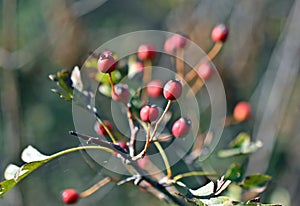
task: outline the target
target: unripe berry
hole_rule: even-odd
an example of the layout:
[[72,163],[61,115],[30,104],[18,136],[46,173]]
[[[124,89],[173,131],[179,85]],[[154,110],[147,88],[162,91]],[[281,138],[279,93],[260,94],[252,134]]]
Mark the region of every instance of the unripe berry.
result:
[[218,24],[220,25],[215,26],[212,31],[211,36],[212,40],[216,42],[222,42],[226,41],[226,40],[228,36],[229,31],[227,26],[223,24]]
[[238,122],[242,122],[248,120],[250,118],[251,114],[251,107],[249,103],[244,101],[240,102],[236,105],[234,109],[233,114],[234,119]]
[[159,110],[157,106],[155,105],[146,105],[142,107],[140,111],[140,117],[142,121],[151,123],[152,122],[156,120],[158,118],[159,114]]
[[[97,134],[103,136],[108,136],[108,134],[104,127],[101,123],[97,122],[96,121],[95,127],[94,127]],[[108,129],[108,130],[112,132],[113,130],[113,128],[110,122],[106,120],[104,120],[103,123],[105,124]]]
[[162,95],[163,89],[163,83],[159,80],[153,80],[147,84],[147,92],[148,96],[155,98],[160,97]]
[[100,57],[98,61],[98,68],[100,72],[106,73],[110,73],[115,70],[116,66],[116,61],[112,55],[113,54],[109,51],[107,51],[103,52],[100,56]]
[[173,136],[177,137],[175,138],[180,138],[184,137],[189,133],[191,126],[191,121],[189,119],[185,118],[181,118],[174,122],[174,123],[172,127],[172,132]]
[[112,99],[118,102],[128,103],[130,95],[129,91],[128,86],[127,84],[118,84],[114,86],[114,92],[112,94]]
[[73,189],[67,189],[63,191],[62,195],[62,199],[65,204],[73,204],[77,202],[78,202],[79,198],[79,195],[77,191]]
[[198,76],[203,79],[205,80],[209,78],[212,74],[213,72],[212,65],[211,67],[210,63],[202,63],[204,64],[200,64],[196,71],[197,71]]
[[139,45],[137,56],[138,54],[138,58],[141,60],[154,59],[156,55],[156,50],[154,46],[150,44],[145,44],[140,46]]
[[165,85],[163,89],[163,93],[165,98],[169,100],[175,100],[179,98],[181,96],[182,92],[182,85],[179,81],[175,80],[169,80]]

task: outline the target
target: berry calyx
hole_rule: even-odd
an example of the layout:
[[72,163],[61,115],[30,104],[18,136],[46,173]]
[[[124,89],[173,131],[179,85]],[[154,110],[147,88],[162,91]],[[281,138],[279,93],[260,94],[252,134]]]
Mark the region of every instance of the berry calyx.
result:
[[[103,136],[107,136],[109,135],[102,124],[98,122],[96,122],[95,127],[94,127],[97,134]],[[113,128],[110,122],[106,120],[103,121],[103,122],[106,126],[108,129],[108,130],[112,132],[113,130]]]
[[155,105],[146,105],[142,107],[140,111],[140,117],[142,121],[150,123],[154,121],[158,118],[159,114],[159,110],[157,106]]
[[179,34],[175,34],[173,35],[165,41],[164,48],[164,50],[168,53],[170,53],[174,51],[172,50],[179,49],[185,47],[185,46],[187,43],[187,38],[184,36]]
[[205,63],[200,65],[199,66],[196,71],[197,71],[198,76],[203,79],[205,80],[209,78],[212,75],[213,71],[212,67],[209,63]]
[[162,95],[163,89],[163,83],[159,80],[153,80],[147,84],[147,92],[148,96],[155,98],[160,97]]
[[73,204],[77,202],[78,202],[79,198],[79,195],[77,191],[73,189],[65,189],[62,194],[61,196],[64,203],[67,204]]
[[139,46],[137,54],[139,59],[141,60],[154,59],[156,55],[156,50],[154,46],[150,44],[144,44]]
[[238,122],[242,122],[248,120],[250,118],[251,114],[251,107],[249,103],[244,101],[240,102],[236,105],[234,109],[233,114],[234,119]]
[[181,116],[181,118],[174,122],[173,126],[172,127],[172,132],[173,136],[177,137],[175,138],[180,138],[184,137],[189,133],[191,126],[191,121],[189,119],[185,118],[182,118]]
[[169,100],[175,100],[179,98],[181,96],[182,92],[182,84],[177,80],[169,80],[165,85],[163,89],[163,93],[165,98]]
[[126,84],[118,84],[114,86],[114,92],[112,92],[112,98],[114,101],[121,102],[126,103],[124,104],[128,103],[130,95],[129,88],[128,90],[128,85]]
[[226,41],[226,40],[228,36],[229,31],[228,27],[224,24],[220,24],[216,26],[215,26],[212,31],[211,36],[212,40],[216,42],[222,42]]
[[107,51],[103,52],[100,56],[100,57],[98,61],[98,68],[100,72],[106,73],[110,73],[114,71],[116,67],[116,61],[112,55],[113,54],[109,51]]

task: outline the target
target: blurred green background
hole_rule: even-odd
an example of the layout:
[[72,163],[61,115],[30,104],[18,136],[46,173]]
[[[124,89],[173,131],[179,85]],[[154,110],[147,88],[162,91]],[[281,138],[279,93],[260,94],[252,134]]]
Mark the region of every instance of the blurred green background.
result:
[[[20,152],[29,144],[39,148],[44,154],[50,154],[79,144],[78,140],[68,135],[68,131],[73,129],[71,105],[49,91],[54,86],[48,79],[48,75],[62,69],[71,69],[76,65],[81,65],[90,53],[106,41],[124,33],[148,29],[163,30],[185,33],[205,51],[209,51],[213,44],[210,38],[210,32],[213,26],[223,22],[229,25],[230,35],[223,49],[214,62],[224,82],[228,105],[227,109],[230,114],[236,102],[243,100],[250,101],[253,107],[254,115],[253,121],[241,127],[226,128],[225,135],[235,135],[241,130],[250,132],[254,139],[263,140],[264,147],[251,157],[246,170],[250,173],[257,172],[266,173],[273,176],[273,182],[263,196],[265,201],[297,206],[300,199],[298,192],[300,188],[300,153],[298,147],[300,143],[299,71],[300,43],[300,0],[221,0],[201,0],[148,0],[142,1],[128,0],[124,1],[110,0],[28,0],[24,1],[10,0],[2,0],[0,14],[1,41],[0,58],[0,175],[11,161],[21,165]],[[59,194],[65,187],[74,187],[82,191],[102,177],[99,171],[90,168],[79,153],[69,155],[49,163],[37,171],[0,200],[0,206],[62,205]],[[133,186],[114,187],[111,192],[108,186],[105,190],[98,192],[90,198],[80,201],[79,205],[158,205],[163,204],[150,195],[139,191]],[[221,140],[220,147],[224,146]]]

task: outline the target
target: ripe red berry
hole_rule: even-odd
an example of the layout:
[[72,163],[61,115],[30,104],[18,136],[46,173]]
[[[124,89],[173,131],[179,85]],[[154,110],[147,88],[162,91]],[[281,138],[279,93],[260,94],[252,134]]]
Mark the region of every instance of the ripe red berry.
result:
[[116,66],[116,61],[112,55],[113,54],[109,51],[107,51],[103,52],[100,56],[100,57],[98,61],[98,68],[100,72],[106,73],[110,73],[115,70]]
[[165,98],[169,100],[175,100],[179,98],[181,96],[182,92],[182,85],[179,81],[175,80],[169,80],[165,85],[163,89],[163,93]]
[[172,127],[172,132],[173,136],[177,137],[175,138],[180,138],[184,137],[189,133],[191,126],[191,121],[189,119],[185,118],[181,118],[176,121],[175,122]]
[[[101,123],[97,122],[96,121],[95,127],[94,127],[97,134],[103,136],[107,136],[108,134],[104,127]],[[109,130],[109,131],[113,131],[113,128],[110,122],[106,120],[103,121],[106,126]]]
[[130,150],[129,149],[127,143],[124,141],[120,141],[119,140],[118,145],[126,151]]
[[67,189],[63,191],[62,195],[62,199],[65,204],[73,204],[77,202],[78,202],[79,198],[79,195],[77,191],[73,189]]
[[150,44],[146,44],[139,46],[137,55],[140,60],[153,59],[155,58],[156,54],[156,50],[154,46]]
[[215,26],[212,31],[211,36],[212,40],[216,42],[222,42],[226,41],[226,40],[228,36],[229,31],[227,26],[223,24],[218,24],[220,25]]
[[251,107],[249,103],[244,101],[240,102],[236,105],[234,109],[233,114],[234,119],[238,122],[242,122],[248,120],[250,118],[251,114]]
[[147,84],[147,92],[148,96],[155,98],[160,97],[162,95],[163,89],[163,83],[159,80],[153,80]]
[[173,50],[178,49],[185,47],[185,46],[187,42],[187,38],[184,36],[179,34],[175,34],[169,38],[165,41],[164,48],[164,49],[167,53],[171,53]]
[[128,85],[126,84],[118,84],[114,86],[114,92],[112,94],[112,99],[118,102],[128,103],[130,95],[129,88],[128,90]]
[[213,71],[212,67],[210,63],[203,63],[205,64],[200,64],[196,71],[197,71],[198,76],[203,79],[205,80],[209,78],[212,75]]
[[158,118],[159,114],[159,110],[157,106],[155,105],[146,105],[142,107],[140,111],[140,116],[142,121],[151,123],[152,122],[156,120]]

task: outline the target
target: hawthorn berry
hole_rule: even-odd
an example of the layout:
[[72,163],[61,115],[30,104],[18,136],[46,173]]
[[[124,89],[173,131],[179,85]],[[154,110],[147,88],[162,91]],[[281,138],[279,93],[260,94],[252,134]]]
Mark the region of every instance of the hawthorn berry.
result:
[[181,118],[174,122],[173,126],[172,127],[172,132],[173,136],[177,137],[175,138],[180,138],[184,137],[189,133],[191,126],[191,121],[189,119],[185,118],[182,118],[181,116]]
[[142,107],[140,111],[140,117],[142,121],[151,123],[152,122],[156,120],[158,118],[159,114],[159,110],[157,106],[155,105],[146,105]]
[[169,100],[174,100],[178,99],[181,96],[182,92],[182,84],[177,80],[169,80],[164,86],[163,91],[164,97]]
[[222,42],[226,41],[226,40],[228,36],[229,31],[227,26],[224,24],[220,24],[216,26],[215,26],[212,31],[211,36],[212,40],[216,42]]
[[98,61],[98,68],[100,72],[106,73],[110,73],[114,71],[116,67],[116,61],[112,55],[113,54],[109,51],[107,51],[103,52],[100,56],[100,57]]
[[153,80],[147,84],[147,92],[148,96],[155,98],[156,98],[162,95],[163,89],[163,83],[159,80]]
[[[97,134],[103,136],[107,136],[108,134],[104,127],[100,122],[96,122],[95,127],[94,127]],[[110,122],[106,120],[104,120],[103,123],[105,124],[109,131],[113,131],[113,128]]]
[[203,79],[205,80],[209,78],[212,75],[213,71],[212,67],[210,63],[202,63],[204,64],[200,64],[196,71],[197,71],[198,76]]
[[244,101],[240,102],[236,105],[234,109],[233,114],[234,119],[238,122],[242,122],[248,120],[250,118],[251,114],[251,107],[249,103]]
[[123,141],[119,141],[118,144],[120,147],[126,151],[130,150],[129,149],[127,143],[128,142]]
[[144,44],[139,46],[137,54],[139,59],[141,60],[154,59],[156,55],[156,50],[154,46],[150,44]]
[[178,49],[185,47],[185,46],[187,42],[187,38],[184,36],[179,34],[175,34],[173,35],[165,41],[164,48],[164,49],[167,53],[171,53],[173,50]]
[[79,198],[79,195],[77,191],[73,189],[65,189],[62,193],[62,199],[65,204],[73,204],[77,202],[78,202]]
[[118,102],[128,103],[130,95],[129,88],[128,90],[128,85],[126,84],[122,84],[120,83],[114,86],[114,92],[112,92],[112,99]]

